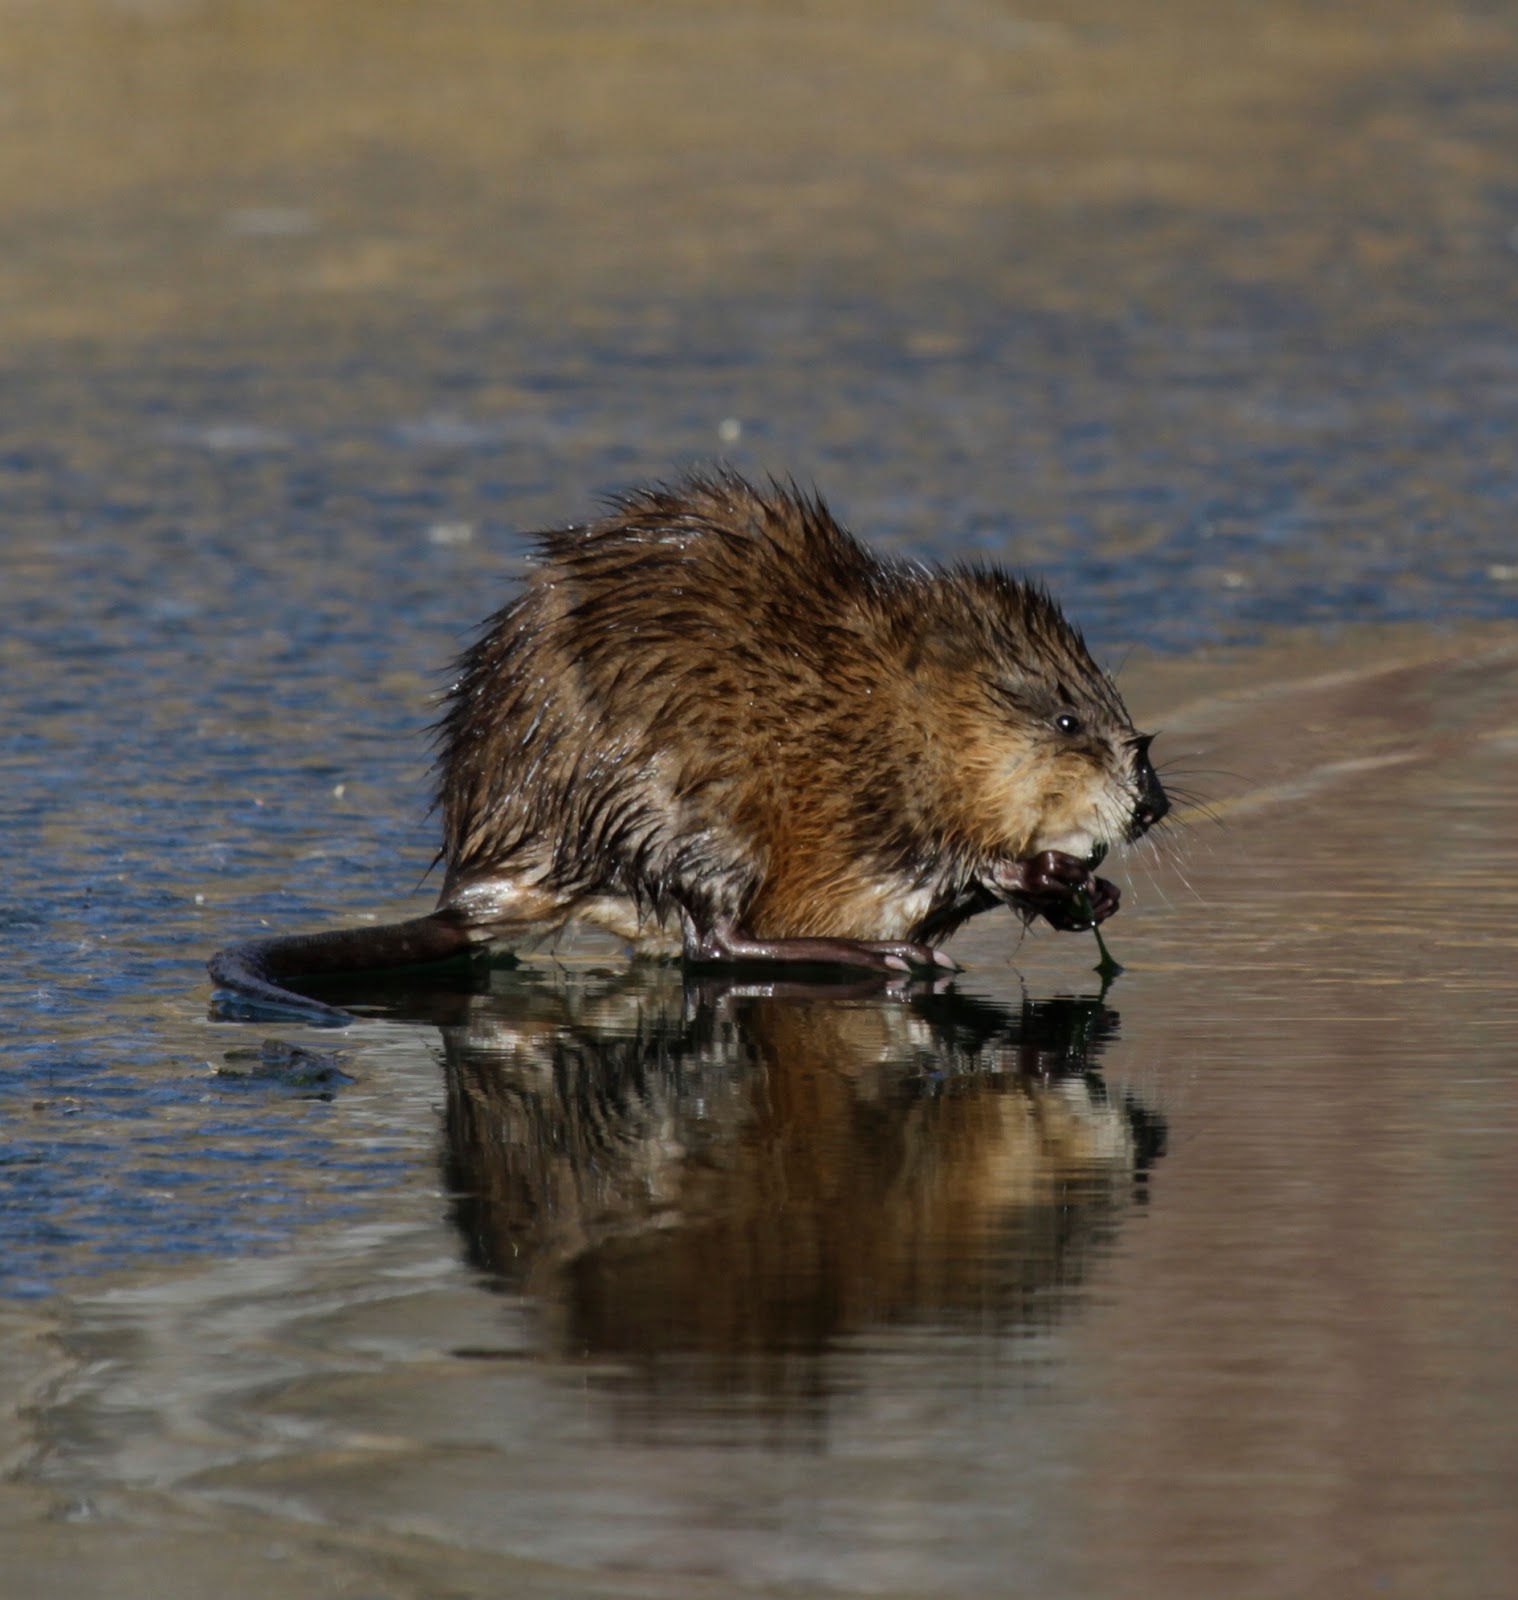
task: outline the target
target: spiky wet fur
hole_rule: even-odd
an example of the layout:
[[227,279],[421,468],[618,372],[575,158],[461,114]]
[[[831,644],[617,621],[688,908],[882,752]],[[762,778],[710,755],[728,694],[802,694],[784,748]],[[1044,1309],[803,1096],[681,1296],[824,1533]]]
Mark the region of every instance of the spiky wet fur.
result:
[[[536,568],[463,659],[441,723],[438,796],[445,829],[443,907],[457,906],[475,928],[506,941],[582,918],[628,936],[677,917],[688,931],[725,921],[756,937],[941,940],[967,916],[997,900],[984,883],[996,865],[1051,849],[1077,854],[1129,837],[1148,764],[1117,692],[1047,593],[990,567],[928,568],[873,556],[838,525],[818,498],[781,485],[761,490],[728,472],[630,493],[597,523],[541,535]],[[1071,737],[1054,725],[1063,711],[1079,717],[1084,730]]]

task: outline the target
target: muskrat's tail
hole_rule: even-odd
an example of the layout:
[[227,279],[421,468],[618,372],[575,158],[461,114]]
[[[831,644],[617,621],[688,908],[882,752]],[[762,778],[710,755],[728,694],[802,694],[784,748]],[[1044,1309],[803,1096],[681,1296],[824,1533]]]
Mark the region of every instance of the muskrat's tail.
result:
[[206,965],[215,984],[233,997],[262,1011],[278,1011],[317,1025],[342,1026],[355,1020],[349,1012],[300,994],[284,986],[284,980],[417,966],[453,959],[478,947],[463,920],[450,911],[440,910],[429,915],[390,925],[269,938],[235,945],[217,953]]

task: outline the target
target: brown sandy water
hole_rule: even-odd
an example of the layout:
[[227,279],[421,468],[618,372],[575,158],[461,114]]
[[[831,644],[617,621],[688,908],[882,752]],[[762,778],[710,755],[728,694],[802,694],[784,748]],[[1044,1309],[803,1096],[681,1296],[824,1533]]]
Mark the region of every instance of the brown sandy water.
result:
[[[1513,515],[1518,34],[1505,7],[1083,4],[1025,17],[998,5],[441,5],[0,0],[0,605],[0,1009],[8,1048],[0,1110],[0,1594],[22,1596],[870,1595],[1500,1597],[1518,1589],[1518,1274],[1512,1242],[1518,1148],[1518,597]],[[436,671],[504,591],[526,526],[583,512],[593,491],[715,453],[817,479],[863,533],[892,548],[1013,560],[1044,573],[1109,657],[1175,781],[1207,802],[1127,862],[1111,946],[1128,970],[1101,996],[1088,943],[982,918],[959,939],[965,976],[937,996],[697,986],[586,944],[464,990],[381,987],[346,1034],[209,1021],[201,960],[227,938],[426,905],[423,733]]]

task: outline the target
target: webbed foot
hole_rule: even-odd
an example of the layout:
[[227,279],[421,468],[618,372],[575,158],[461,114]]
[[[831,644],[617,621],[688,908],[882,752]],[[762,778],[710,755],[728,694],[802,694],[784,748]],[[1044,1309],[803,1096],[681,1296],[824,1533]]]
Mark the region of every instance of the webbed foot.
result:
[[760,939],[749,936],[729,923],[718,923],[687,939],[686,958],[696,964],[762,962],[843,966],[897,973],[919,971],[940,973],[959,971],[958,962],[927,944],[899,941],[864,941],[825,937]]

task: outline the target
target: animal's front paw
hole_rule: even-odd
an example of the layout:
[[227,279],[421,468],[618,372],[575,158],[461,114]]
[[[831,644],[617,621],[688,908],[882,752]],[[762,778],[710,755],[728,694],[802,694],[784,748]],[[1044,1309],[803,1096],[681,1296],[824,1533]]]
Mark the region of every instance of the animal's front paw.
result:
[[1041,916],[1060,931],[1086,931],[1103,922],[1119,909],[1120,891],[1111,881],[1094,876],[1086,861],[1058,851],[1048,851],[1030,859],[1001,864],[990,877],[994,887],[1027,916]]

